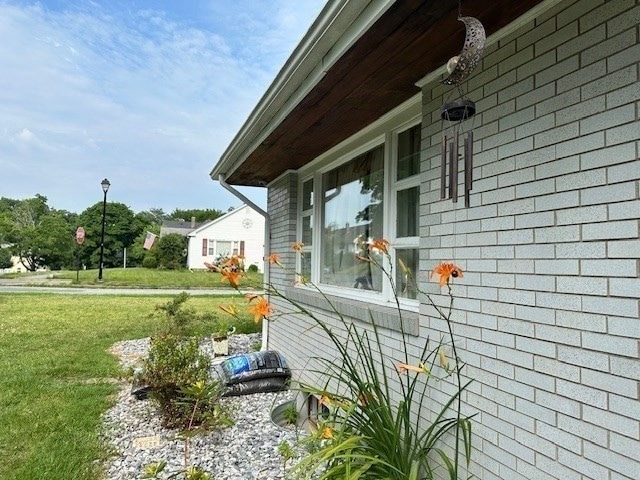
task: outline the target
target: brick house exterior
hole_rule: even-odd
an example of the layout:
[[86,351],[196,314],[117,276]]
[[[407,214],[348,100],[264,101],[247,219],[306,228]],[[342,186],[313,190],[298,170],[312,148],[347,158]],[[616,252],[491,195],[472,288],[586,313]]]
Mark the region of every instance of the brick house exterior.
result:
[[[430,270],[440,261],[453,261],[466,272],[456,284],[455,334],[460,340],[460,357],[468,364],[464,373],[475,380],[463,397],[466,413],[476,413],[471,473],[481,480],[634,480],[640,478],[640,242],[639,233],[640,211],[640,0],[553,0],[531,5],[524,14],[490,33],[483,60],[464,87],[477,106],[474,128],[474,183],[469,206],[440,199],[441,106],[452,88],[441,84],[443,68],[425,72],[411,84],[419,89],[343,139],[300,163],[263,175],[269,189],[270,251],[281,254],[282,262],[304,270],[325,288],[335,305],[361,328],[370,328],[370,311],[380,328],[390,356],[401,347],[400,320],[408,343],[417,351],[426,337],[437,338],[447,327],[424,301],[407,297],[401,320],[385,294],[344,287],[327,272],[326,227],[327,179],[340,166],[381,144],[385,151],[385,176],[394,172],[393,155],[400,135],[417,126],[420,133],[419,172],[404,183],[418,191],[417,234],[407,240],[406,249],[418,251],[416,265],[421,289],[444,301],[439,288],[427,278]],[[325,337],[301,317],[281,318],[269,325],[268,346],[283,353],[300,379],[315,381],[308,368],[311,355],[333,355]],[[333,27],[319,35],[348,52],[367,38],[365,34],[398,15],[397,4],[391,2],[375,13],[363,9],[345,26],[340,21],[348,12],[333,15]],[[250,120],[212,172],[240,184],[261,146],[265,130],[252,134]],[[292,298],[332,317],[323,299],[309,289],[294,285],[294,275],[272,268],[270,281]],[[395,222],[403,187],[393,179],[385,180],[383,235],[395,244],[402,239]],[[423,414],[427,420],[450,393],[444,384],[430,390],[431,405]],[[311,266],[301,265],[290,246],[308,237]],[[320,81],[299,95],[287,94],[297,107],[323,85]],[[329,2],[315,26],[331,14],[335,2]],[[331,129],[320,121],[307,127],[325,133]],[[296,58],[314,32],[313,26],[290,61]],[[296,76],[284,67],[275,82]],[[233,147],[248,139],[242,156]],[[328,75],[341,64],[337,60],[326,68]],[[287,116],[273,116],[273,129]],[[477,18],[488,23],[479,4]],[[361,104],[367,105],[365,84]],[[309,188],[315,194],[309,207]],[[348,33],[358,24],[358,34]]]

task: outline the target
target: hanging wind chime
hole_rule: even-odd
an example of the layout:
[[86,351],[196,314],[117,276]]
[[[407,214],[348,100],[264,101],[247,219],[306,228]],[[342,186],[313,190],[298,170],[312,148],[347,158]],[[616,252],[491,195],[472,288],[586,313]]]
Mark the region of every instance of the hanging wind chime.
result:
[[[470,207],[470,192],[473,185],[473,127],[465,128],[464,122],[474,116],[476,112],[475,103],[466,97],[462,88],[462,84],[469,76],[472,70],[479,64],[483,53],[486,37],[484,28],[480,21],[472,17],[462,17],[459,10],[458,20],[464,23],[466,32],[464,45],[460,54],[451,58],[447,64],[447,71],[449,75],[442,83],[455,86],[453,94],[449,96],[441,108],[442,128],[441,161],[441,178],[440,199],[448,198],[457,204],[458,196],[458,182],[459,138],[466,132],[463,151],[464,165],[464,189],[465,207]],[[448,173],[449,184],[447,190],[447,169]]]

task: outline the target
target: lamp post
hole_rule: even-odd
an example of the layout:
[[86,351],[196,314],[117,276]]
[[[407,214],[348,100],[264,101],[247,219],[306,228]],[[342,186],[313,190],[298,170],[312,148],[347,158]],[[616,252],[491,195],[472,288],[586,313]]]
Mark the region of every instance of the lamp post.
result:
[[103,267],[104,245],[105,232],[106,214],[106,199],[108,190],[110,186],[110,182],[106,178],[101,182],[101,186],[104,193],[103,203],[102,220],[101,238],[100,253],[99,272],[98,277],[98,281],[102,282],[103,272]]

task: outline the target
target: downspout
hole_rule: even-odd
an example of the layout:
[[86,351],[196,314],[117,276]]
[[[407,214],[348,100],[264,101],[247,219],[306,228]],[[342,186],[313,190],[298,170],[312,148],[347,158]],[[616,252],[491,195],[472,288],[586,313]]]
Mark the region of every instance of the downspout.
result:
[[[270,262],[268,261],[268,257],[270,250],[270,236],[271,224],[269,214],[258,206],[244,195],[226,182],[223,174],[219,174],[218,178],[219,184],[233,195],[241,200],[260,214],[265,219],[264,250],[264,270],[263,283],[267,300],[269,300],[269,291],[268,287],[270,283]],[[262,341],[261,350],[267,350],[268,346],[269,332],[269,320],[262,322]]]

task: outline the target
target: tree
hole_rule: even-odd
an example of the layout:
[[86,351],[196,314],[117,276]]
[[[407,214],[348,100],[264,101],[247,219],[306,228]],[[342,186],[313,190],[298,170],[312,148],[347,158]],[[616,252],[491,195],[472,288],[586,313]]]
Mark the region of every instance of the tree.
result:
[[141,221],[144,225],[156,225],[161,226],[163,221],[170,216],[161,208],[152,208],[147,211],[143,211],[136,214],[136,218]]
[[194,217],[196,222],[200,223],[202,222],[214,220],[225,214],[221,210],[213,209],[193,209],[187,210],[179,209],[175,209],[171,214],[169,218],[175,220],[183,220],[187,221]]
[[[136,238],[144,229],[144,225],[135,216],[131,209],[122,203],[114,202],[106,203],[105,226],[104,253],[104,267],[114,267],[121,264],[124,248],[129,248],[134,242]],[[84,264],[91,268],[98,268],[100,260],[100,251],[103,202],[98,202],[81,213],[78,220],[85,230],[85,241],[81,247],[80,256]]]
[[11,268],[13,265],[11,252],[8,248],[4,248],[0,247],[0,269],[2,269]]
[[19,257],[22,264],[27,270],[33,271],[45,266],[54,269],[58,269],[72,264],[72,229],[67,219],[72,214],[62,211],[58,212],[47,205],[47,198],[37,193],[35,197],[23,200],[0,199],[0,225],[2,241],[10,245],[10,249],[13,254]]
[[172,233],[159,238],[157,249],[157,255],[159,267],[170,269],[179,269],[186,266],[186,260],[185,251],[187,247],[187,239],[179,234]]

